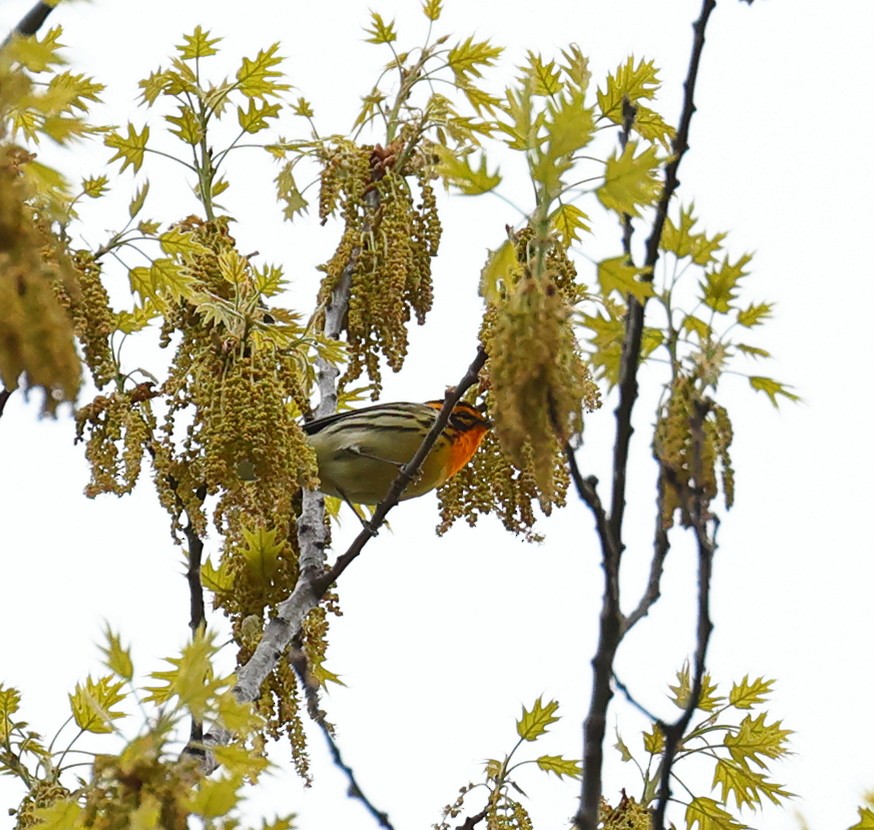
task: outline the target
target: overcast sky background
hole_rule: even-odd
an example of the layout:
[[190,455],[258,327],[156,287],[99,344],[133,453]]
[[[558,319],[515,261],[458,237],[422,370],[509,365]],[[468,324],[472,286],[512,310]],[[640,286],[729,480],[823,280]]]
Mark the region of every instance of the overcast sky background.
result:
[[[715,572],[710,670],[718,683],[763,674],[778,681],[769,712],[794,731],[791,760],[775,766],[774,777],[801,797],[789,809],[745,815],[747,823],[772,830],[848,828],[865,791],[874,787],[874,742],[870,512],[872,449],[869,412],[871,273],[869,247],[874,177],[867,140],[874,7],[865,2],[721,2],[710,21],[688,154],[681,169],[681,201],[694,200],[704,229],[729,231],[730,253],[756,252],[745,298],[778,301],[777,312],[758,339],[777,359],[749,370],[791,383],[805,401],[776,412],[740,378],[719,389],[735,423],[736,507],[723,518]],[[480,779],[482,759],[504,754],[515,742],[514,719],[539,695],[560,700],[564,720],[535,751],[580,757],[580,722],[587,704],[601,590],[598,550],[590,516],[577,502],[542,524],[547,542],[532,547],[506,535],[494,519],[435,538],[436,498],[432,495],[401,506],[339,585],[344,616],[332,623],[330,665],[348,685],[331,689],[326,704],[341,746],[369,796],[403,830],[430,826],[464,782]],[[39,421],[37,402],[15,394],[0,421],[3,588],[0,611],[0,681],[21,688],[31,728],[50,736],[66,716],[66,695],[78,680],[100,671],[97,643],[105,620],[132,643],[139,672],[154,671],[185,642],[188,605],[180,550],[170,545],[166,519],[144,479],[133,497],[85,500],[86,466],[67,411],[56,421]],[[101,1],[58,8],[49,23],[63,26],[71,67],[108,84],[104,120],[141,125],[148,116],[134,105],[137,81],[166,61],[174,45],[198,23],[222,37],[227,70],[279,38],[289,80],[314,104],[322,133],[346,131],[387,54],[362,40],[368,5],[347,0],[305,4],[253,1],[246,4],[153,1],[145,6]],[[664,85],[657,107],[676,124],[698,0],[542,0],[536,3],[449,0],[440,30],[509,46],[494,85],[504,86],[527,48],[552,56],[573,40],[591,60],[594,86],[630,54],[656,60]],[[427,400],[458,380],[474,355],[479,313],[476,282],[486,253],[520,217],[499,198],[443,199],[444,245],[434,265],[436,298],[429,326],[414,333],[406,369],[386,379],[386,399]],[[286,266],[295,302],[310,303],[338,227],[283,223],[273,201],[270,162],[254,151],[239,160],[226,201],[240,249]],[[669,558],[662,601],[622,647],[618,673],[650,711],[672,717],[664,692],[693,645],[694,555],[679,542]],[[372,828],[312,734],[315,786],[304,792],[287,766],[251,795],[251,815],[297,811],[301,827]],[[643,395],[629,505],[628,606],[635,602],[650,550],[653,473],[647,445],[653,400]],[[575,811],[577,787],[533,772],[521,778],[537,828],[561,828]],[[180,176],[161,162],[147,167],[153,190],[144,214],[167,223],[197,210]],[[588,421],[582,468],[607,480],[613,400]],[[427,23],[413,0],[373,2],[385,18],[397,17],[402,44],[419,44]],[[118,201],[82,208],[93,228],[111,227],[133,192],[132,178],[113,169]],[[100,172],[107,151],[82,145],[62,158],[73,179]],[[609,751],[605,795],[639,792],[635,771]],[[609,718],[638,753],[640,717],[618,699]],[[617,229],[602,225],[581,256],[619,251]],[[0,30],[9,30],[31,3],[7,0],[0,4]],[[16,805],[21,795],[14,780],[0,780],[0,805]],[[335,536],[338,551],[357,529],[349,520]],[[305,127],[287,116],[279,132],[300,136]],[[508,194],[520,208],[530,207],[525,187]]]

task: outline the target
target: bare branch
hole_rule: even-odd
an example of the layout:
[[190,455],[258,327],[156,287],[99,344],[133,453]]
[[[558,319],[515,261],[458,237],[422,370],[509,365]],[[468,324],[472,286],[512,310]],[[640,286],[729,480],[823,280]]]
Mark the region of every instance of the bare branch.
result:
[[657,509],[653,556],[650,563],[650,571],[646,588],[636,608],[626,616],[625,625],[625,631],[630,629],[645,616],[660,597],[660,583],[666,558],[670,548],[669,536],[663,522],[662,511],[664,496],[664,482],[660,474],[658,482],[658,488]]
[[[630,443],[633,434],[632,415],[638,392],[638,373],[644,325],[644,304],[629,294],[618,384],[619,401],[615,410],[616,430],[613,458],[613,478],[609,517],[603,530],[599,530],[605,574],[605,590],[601,609],[598,646],[593,661],[593,691],[584,727],[583,752],[583,775],[580,804],[573,825],[580,830],[596,830],[602,789],[603,742],[605,734],[607,709],[613,694],[611,686],[613,664],[618,646],[628,626],[622,615],[619,599],[619,566],[623,549],[622,534]],[[646,246],[644,279],[652,280],[653,270],[659,256],[659,246],[671,199],[679,183],[678,169],[688,148],[690,123],[695,110],[694,95],[707,21],[716,4],[714,0],[703,0],[701,15],[694,25],[693,48],[684,88],[684,98],[679,125],[672,149],[672,159],[665,169],[665,179]],[[668,549],[667,540],[658,534],[647,592],[636,610],[632,625],[647,612],[658,596],[661,572]],[[584,487],[580,495],[592,508],[591,491]],[[700,637],[702,622],[699,614],[699,653],[702,649]],[[704,566],[699,564],[699,580],[704,578]],[[626,228],[624,244],[631,240]]]
[[36,34],[51,12],[56,4],[52,4],[44,2],[37,2],[24,16],[0,45],[0,49],[4,48],[10,41],[13,35],[27,36],[31,36]]
[[353,769],[344,761],[332,727],[327,721],[319,702],[319,688],[310,671],[308,661],[298,641],[291,650],[290,661],[304,689],[308,711],[312,719],[318,724],[327,743],[334,763],[346,776],[348,783],[347,795],[360,801],[380,827],[390,830],[394,830],[387,813],[376,808],[360,787]]
[[476,814],[466,818],[463,824],[457,826],[456,830],[473,830],[482,820],[486,818],[488,811],[488,805]]

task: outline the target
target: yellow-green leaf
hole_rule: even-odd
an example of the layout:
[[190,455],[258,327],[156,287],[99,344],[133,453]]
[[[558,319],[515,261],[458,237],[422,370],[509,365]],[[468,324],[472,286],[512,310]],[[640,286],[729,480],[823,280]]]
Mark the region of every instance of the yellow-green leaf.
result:
[[11,687],[6,687],[0,684],[0,741],[3,741],[8,736],[8,732],[13,722],[12,717],[19,709],[21,698],[20,692],[16,689]]
[[105,194],[108,190],[108,176],[99,176],[97,177],[91,177],[83,179],[82,184],[83,193],[90,198],[98,198]]
[[502,47],[493,46],[488,41],[474,42],[472,37],[468,37],[467,40],[454,46],[449,52],[447,61],[450,68],[457,77],[482,77],[482,69],[493,65],[503,51]]
[[606,297],[612,291],[617,291],[623,298],[629,294],[636,297],[639,301],[643,302],[654,295],[652,282],[639,279],[646,271],[629,264],[625,255],[620,256],[606,259],[598,263],[597,274],[602,293]]
[[447,148],[439,146],[435,148],[439,161],[435,168],[436,173],[443,178],[447,185],[452,185],[465,195],[474,195],[487,192],[495,188],[500,183],[501,178],[497,170],[493,173],[488,172],[485,154],[481,155],[479,167],[474,169],[470,162],[470,155],[458,155]]
[[734,683],[729,694],[729,703],[737,709],[749,709],[756,705],[763,703],[771,693],[775,681],[759,677],[751,681],[747,674],[740,683]]
[[727,812],[713,799],[705,797],[696,797],[686,806],[685,819],[687,830],[693,830],[696,824],[700,830],[746,830],[746,825],[742,824]]
[[664,751],[664,736],[662,732],[658,727],[654,725],[651,731],[644,731],[642,734],[645,752],[651,755],[658,755]]
[[712,785],[721,787],[721,803],[727,803],[729,797],[733,795],[737,808],[750,807],[755,808],[761,805],[763,796],[776,805],[782,801],[793,796],[779,785],[768,780],[765,774],[753,771],[744,763],[739,763],[719,757],[715,766]]
[[739,325],[750,328],[761,324],[772,315],[773,307],[773,303],[760,303],[758,304],[752,304],[747,308],[743,310],[739,310],[737,314],[737,321]]
[[509,240],[505,240],[496,250],[490,251],[486,264],[481,271],[479,293],[487,302],[492,303],[496,302],[502,298],[509,287],[515,285],[521,273],[521,266],[517,258],[515,245]]
[[59,798],[47,806],[36,808],[32,814],[37,823],[33,825],[41,830],[78,830],[86,826],[84,813],[84,809],[78,802],[77,798],[72,796],[67,798]]
[[239,743],[229,745],[215,746],[212,750],[218,763],[233,776],[246,776],[253,780],[268,767],[269,763],[264,756]]
[[169,256],[199,256],[209,253],[209,249],[197,240],[192,232],[184,230],[177,226],[173,226],[159,236],[159,243],[162,250]]
[[848,829],[851,830],[874,830],[874,810],[866,807],[858,807],[859,821]]
[[742,720],[736,731],[725,735],[725,745],[733,759],[737,762],[745,765],[750,761],[763,768],[767,766],[760,756],[775,759],[785,756],[787,752],[786,745],[787,739],[793,731],[780,728],[783,721],[776,721],[770,724],[765,722],[766,713],[762,712],[755,719],[748,715]]
[[567,776],[580,779],[582,771],[581,762],[577,760],[567,759],[557,755],[544,755],[537,758],[537,764],[539,768],[547,772],[551,772],[555,774],[559,777]]
[[[115,328],[122,333],[130,334],[144,329],[159,315],[159,311],[151,300],[144,300],[141,306],[136,306],[131,310],[122,310],[116,313],[114,319]],[[148,268],[143,270],[148,272]],[[148,274],[145,279],[149,279]]]
[[146,702],[164,703],[177,696],[182,706],[186,707],[195,717],[203,718],[220,689],[228,685],[228,679],[216,679],[213,674],[212,661],[216,651],[213,636],[199,631],[192,640],[184,648],[180,658],[166,658],[172,669],[152,672],[150,676],[164,684],[159,686],[145,687],[148,694]]
[[124,685],[123,681],[112,682],[113,676],[106,676],[95,681],[89,676],[84,685],[77,684],[74,692],[69,697],[71,708],[76,724],[83,730],[98,734],[112,732],[111,721],[127,716],[122,712],[111,708],[124,699],[125,695],[120,691]]
[[201,564],[201,580],[204,587],[213,592],[231,591],[234,583],[234,575],[231,569],[229,561],[222,561],[218,568],[214,567],[208,558]]
[[440,16],[442,12],[442,0],[423,0],[422,7],[424,13],[429,20],[436,21]]
[[22,36],[14,33],[7,44],[3,46],[6,60],[19,63],[22,67],[34,73],[39,73],[49,70],[51,66],[65,63],[64,58],[59,54],[59,50],[65,46],[58,41],[63,31],[59,25],[49,29],[42,39],[35,35],[29,36]]
[[640,136],[649,141],[659,143],[666,152],[670,151],[676,130],[667,123],[661,115],[655,111],[637,103],[633,124],[633,128]]
[[175,300],[185,299],[192,300],[194,292],[194,286],[192,276],[180,265],[167,257],[155,259],[149,269],[150,277],[152,284],[158,292],[166,292]]
[[249,100],[249,105],[247,110],[237,106],[238,120],[241,128],[246,132],[252,134],[256,133],[269,127],[268,119],[278,118],[281,108],[278,103],[269,104],[265,102],[258,106],[254,98]]
[[605,207],[621,215],[640,216],[640,208],[655,203],[661,189],[656,175],[661,163],[655,146],[651,146],[635,156],[638,146],[636,142],[630,140],[619,155],[615,152],[607,159],[603,185],[597,189],[596,194],[599,200]]
[[242,532],[244,540],[242,552],[251,572],[264,584],[270,584],[278,569],[279,564],[278,559],[284,547],[283,540],[279,538],[279,531],[274,528],[268,529],[260,526],[252,530],[243,527]]
[[144,126],[141,132],[137,133],[133,125],[128,123],[128,133],[126,137],[114,131],[103,140],[105,145],[117,151],[109,160],[110,162],[121,159],[122,163],[121,170],[124,171],[130,164],[135,172],[139,171],[144,159],[144,155],[150,132],[148,125]]
[[107,643],[100,648],[104,655],[104,661],[107,667],[117,675],[122,678],[129,681],[133,678],[133,665],[129,649],[122,646],[119,636],[107,627],[104,633]]
[[282,77],[282,73],[274,68],[282,62],[283,58],[277,54],[279,47],[279,43],[274,43],[266,50],[261,50],[253,61],[245,57],[236,75],[238,89],[248,97],[264,98],[268,96],[276,96],[281,92],[289,89],[289,85],[277,83],[274,79]]
[[726,238],[726,233],[718,233],[710,237],[703,233],[694,233],[693,229],[698,221],[694,214],[694,202],[687,207],[681,207],[678,225],[674,223],[669,215],[666,219],[660,242],[661,249],[675,254],[679,258],[690,257],[697,265],[706,266],[712,262],[715,254],[722,246],[722,241]]
[[206,819],[214,819],[226,815],[236,806],[240,799],[239,791],[244,781],[243,776],[237,775],[226,778],[212,779],[202,777],[188,804],[191,811]]
[[740,352],[754,358],[770,358],[771,354],[765,349],[747,344],[740,343],[731,344]]
[[563,89],[559,71],[554,61],[545,63],[540,55],[529,50],[528,57],[527,76],[531,78],[533,82],[531,90],[534,95],[549,97],[557,95]]
[[209,38],[209,32],[202,30],[201,26],[197,25],[191,35],[183,34],[183,44],[177,45],[176,49],[183,60],[191,60],[205,57],[217,54],[218,50],[214,48],[216,44],[220,42],[222,38],[218,37],[214,38]]
[[642,99],[653,99],[659,86],[658,73],[653,61],[640,60],[636,65],[633,56],[629,56],[625,63],[618,66],[614,73],[609,74],[606,84],[606,90],[597,89],[597,99],[602,115],[617,124],[623,124],[623,101],[626,99],[633,104]]
[[133,219],[140,212],[149,193],[149,183],[147,179],[138,190],[129,205],[129,216]]
[[621,737],[617,729],[616,734],[617,739],[614,747],[619,751],[622,762],[628,762],[633,760],[633,756],[630,750]]
[[590,232],[589,216],[574,204],[562,203],[552,212],[549,218],[550,228],[556,231],[563,244],[568,247],[575,241],[579,241],[581,232]]
[[722,263],[706,272],[704,276],[704,282],[699,284],[702,294],[702,301],[710,308],[718,313],[729,313],[737,296],[738,282],[749,273],[744,270],[752,258],[750,254],[743,254],[736,263],[731,263],[727,256],[723,259]]
[[550,701],[544,705],[542,701],[542,697],[538,697],[530,711],[523,708],[523,713],[516,725],[518,735],[525,741],[534,741],[546,732],[549,725],[560,720],[555,715],[559,705],[557,701]]
[[171,128],[169,132],[178,137],[184,142],[193,146],[200,142],[204,134],[204,127],[202,121],[188,104],[181,104],[177,115],[166,115],[165,120],[170,124],[175,125],[175,129]]
[[394,27],[394,21],[385,22],[379,13],[371,11],[371,28],[364,31],[371,36],[365,39],[368,42],[378,44],[394,42],[397,38],[397,34]]
[[783,397],[788,400],[796,402],[800,400],[799,396],[788,390],[791,388],[771,378],[756,376],[750,376],[749,381],[750,385],[754,390],[763,392],[768,396],[775,408],[779,407],[778,397]]

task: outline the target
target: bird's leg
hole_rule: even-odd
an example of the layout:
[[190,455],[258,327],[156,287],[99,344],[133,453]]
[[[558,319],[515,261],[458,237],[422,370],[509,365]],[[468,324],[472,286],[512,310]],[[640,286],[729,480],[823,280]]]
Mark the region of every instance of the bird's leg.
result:
[[356,516],[361,523],[363,527],[370,535],[374,537],[378,535],[378,531],[372,527],[371,523],[366,520],[359,512],[355,505],[351,501],[343,492],[338,490],[342,499],[346,503]]

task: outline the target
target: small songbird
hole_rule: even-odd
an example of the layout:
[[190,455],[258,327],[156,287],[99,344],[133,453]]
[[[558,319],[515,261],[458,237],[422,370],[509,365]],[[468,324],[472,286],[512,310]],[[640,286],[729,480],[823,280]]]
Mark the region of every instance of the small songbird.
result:
[[[356,410],[343,412],[305,423],[303,428],[317,456],[321,492],[353,503],[373,505],[384,499],[400,468],[411,460],[434,423],[444,402],[435,400],[424,403],[403,402],[380,404]],[[454,408],[445,427],[416,475],[401,496],[402,500],[419,496],[442,485],[468,463],[491,425],[482,413],[468,403],[460,402]]]

